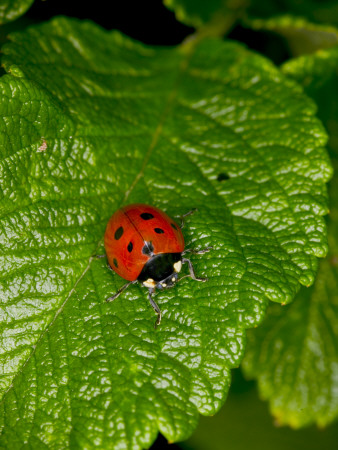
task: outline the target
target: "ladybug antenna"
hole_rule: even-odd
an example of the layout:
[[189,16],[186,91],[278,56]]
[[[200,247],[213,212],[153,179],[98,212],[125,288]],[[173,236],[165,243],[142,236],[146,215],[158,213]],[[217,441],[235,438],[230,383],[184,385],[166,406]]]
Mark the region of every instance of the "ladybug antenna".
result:
[[191,277],[190,274],[187,274],[183,276],[176,281],[179,282],[185,278],[187,278]]
[[185,249],[182,253],[182,255],[185,255],[186,253],[199,254],[203,254],[209,252],[209,251],[214,249],[212,248],[214,247],[210,246],[204,249],[200,250],[190,249]]
[[113,301],[114,300],[132,284],[133,284],[137,281],[130,281],[123,286],[112,296],[106,299],[107,302]]

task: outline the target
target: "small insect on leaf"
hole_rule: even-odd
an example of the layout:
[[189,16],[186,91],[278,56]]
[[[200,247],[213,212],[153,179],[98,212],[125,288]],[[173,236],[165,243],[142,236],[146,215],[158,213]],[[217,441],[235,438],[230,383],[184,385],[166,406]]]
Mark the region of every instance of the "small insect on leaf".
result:
[[[165,289],[174,286],[178,279],[178,274],[181,270],[183,263],[187,263],[190,277],[198,281],[206,281],[206,278],[196,278],[191,261],[182,256],[190,250],[184,248],[184,239],[181,229],[184,223],[183,218],[196,211],[194,210],[181,217],[182,222],[181,227],[177,224],[163,211],[155,207],[144,204],[132,204],[121,208],[113,214],[108,223],[105,234],[105,247],[108,260],[112,269],[123,278],[129,281],[114,295],[109,297],[109,301],[116,299],[129,285],[138,281],[147,288],[149,301],[157,316],[155,328],[160,324],[162,315],[160,309],[152,297],[152,295],[156,289]],[[126,260],[126,249],[128,255]],[[209,249],[201,252],[209,251]]]

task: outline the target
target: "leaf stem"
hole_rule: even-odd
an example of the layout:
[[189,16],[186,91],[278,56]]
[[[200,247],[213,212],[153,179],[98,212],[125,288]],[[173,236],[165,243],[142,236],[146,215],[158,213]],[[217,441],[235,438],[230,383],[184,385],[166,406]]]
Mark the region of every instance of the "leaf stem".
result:
[[197,31],[186,38],[182,44],[182,48],[189,52],[191,46],[195,46],[202,40],[208,38],[224,37],[230,32],[239,19],[243,17],[248,4],[248,0],[229,0],[222,8],[215,12],[211,20],[201,26]]

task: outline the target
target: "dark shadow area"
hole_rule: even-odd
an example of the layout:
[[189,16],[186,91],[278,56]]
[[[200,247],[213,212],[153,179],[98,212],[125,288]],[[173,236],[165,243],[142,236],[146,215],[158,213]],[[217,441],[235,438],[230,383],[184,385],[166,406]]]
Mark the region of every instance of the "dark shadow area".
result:
[[176,21],[174,13],[167,9],[160,0],[148,0],[145,2],[130,0],[108,2],[104,0],[95,0],[95,6],[90,2],[75,2],[64,0],[49,0],[45,1],[37,0],[26,14],[30,19],[36,21],[45,21],[59,15],[63,15],[73,17],[80,19],[88,19],[108,30],[113,29],[117,29],[135,39],[151,45],[177,45],[187,36],[195,30]]

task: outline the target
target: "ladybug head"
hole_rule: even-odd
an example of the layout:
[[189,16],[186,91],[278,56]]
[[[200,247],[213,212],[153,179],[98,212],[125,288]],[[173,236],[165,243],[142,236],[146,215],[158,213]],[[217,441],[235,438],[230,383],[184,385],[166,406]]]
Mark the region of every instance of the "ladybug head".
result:
[[177,282],[178,276],[182,266],[182,257],[181,253],[163,253],[154,255],[148,260],[140,274],[138,280],[146,287],[150,289],[159,288],[157,289],[170,288]]

